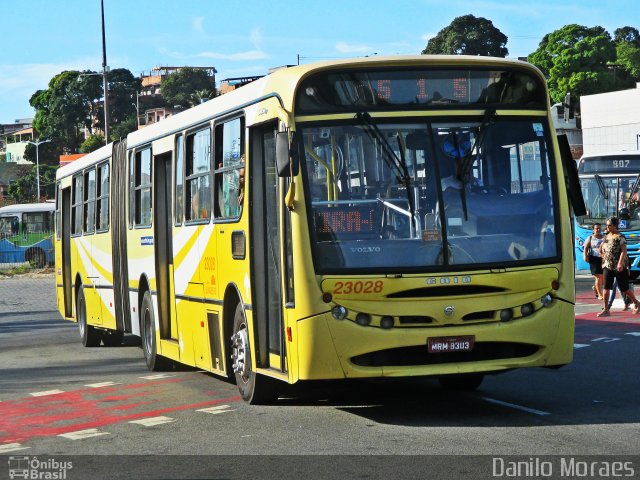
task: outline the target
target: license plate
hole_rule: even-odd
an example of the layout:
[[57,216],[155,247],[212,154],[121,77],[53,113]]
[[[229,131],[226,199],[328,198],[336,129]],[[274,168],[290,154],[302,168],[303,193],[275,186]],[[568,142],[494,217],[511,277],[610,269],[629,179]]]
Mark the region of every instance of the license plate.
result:
[[475,336],[451,336],[449,337],[436,337],[428,338],[428,353],[442,353],[453,352],[470,351],[474,348]]

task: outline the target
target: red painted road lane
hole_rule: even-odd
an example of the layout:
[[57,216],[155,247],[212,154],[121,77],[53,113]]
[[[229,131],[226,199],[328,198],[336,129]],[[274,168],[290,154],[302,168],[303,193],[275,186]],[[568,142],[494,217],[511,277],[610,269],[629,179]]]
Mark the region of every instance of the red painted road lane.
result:
[[102,427],[113,424],[162,415],[172,412],[208,407],[213,405],[240,402],[241,397],[210,398],[218,394],[214,391],[199,395],[198,402],[186,404],[172,402],[176,397],[180,397],[171,386],[183,381],[177,378],[136,384],[83,389],[56,394],[0,402],[0,444],[25,442],[32,438],[53,436],[76,431]]

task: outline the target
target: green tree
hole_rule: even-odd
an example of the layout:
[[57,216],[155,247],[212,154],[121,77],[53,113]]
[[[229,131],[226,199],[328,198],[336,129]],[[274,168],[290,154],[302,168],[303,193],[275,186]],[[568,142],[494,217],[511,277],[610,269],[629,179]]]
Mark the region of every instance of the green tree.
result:
[[589,27],[571,24],[544,36],[537,50],[528,56],[528,61],[542,70],[548,78],[548,83],[551,97],[554,102],[562,102],[568,92],[578,97],[582,95],[600,93],[624,88],[628,83],[625,79],[620,78],[610,66],[616,62],[616,49],[610,35],[604,28],[599,26]]
[[[104,130],[103,89],[103,79],[102,74],[90,71],[65,71],[53,77],[50,81],[46,90],[40,90],[31,95],[30,104],[36,110],[33,125],[42,138],[50,139],[60,155],[63,149],[72,152],[77,152],[84,139],[85,128],[91,135],[95,129]],[[136,78],[127,69],[113,69],[108,73],[110,112],[110,126],[123,120],[135,113],[135,102],[136,94],[140,89],[140,80]],[[27,157],[33,161],[32,157]]]
[[509,54],[506,45],[508,37],[495,27],[491,21],[484,18],[469,14],[454,18],[450,25],[439,31],[437,35],[429,40],[422,54],[447,54],[505,57]]
[[66,71],[57,75],[50,80],[47,90],[38,90],[30,99],[31,106],[35,108],[36,112],[34,117],[33,126],[39,133],[41,137],[49,139],[60,147],[64,146],[76,152],[82,140],[82,128],[86,126],[91,132],[90,109],[96,97],[92,83],[76,71]]
[[130,133],[137,130],[138,126],[137,121],[137,117],[134,115],[128,117],[124,120],[114,126],[111,131],[111,136],[112,140],[124,138]]
[[[141,87],[141,80],[137,78],[127,69],[120,68],[111,70],[108,74],[110,104],[110,124],[115,126],[131,117],[136,115],[136,93],[140,91]],[[119,138],[114,136],[113,139]]]
[[640,80],[640,32],[635,28],[627,26],[614,30],[614,42],[616,46],[616,64],[620,66],[627,73],[630,78],[630,84]]
[[215,97],[215,92],[210,89],[204,89],[194,92],[191,96],[191,105],[197,105]]
[[40,165],[40,187],[41,199],[37,199],[37,185],[36,174],[37,170],[35,164],[27,175],[21,177],[9,187],[9,195],[14,198],[17,203],[24,203],[36,201],[49,198],[50,199],[54,198],[55,194],[55,180],[57,167],[46,165]]
[[186,108],[195,104],[192,95],[199,91],[206,90],[215,92],[212,79],[208,74],[207,70],[190,67],[184,67],[174,73],[163,78],[160,86],[161,94],[168,104],[172,106],[179,105]]
[[90,153],[105,145],[104,137],[102,135],[92,134],[86,138],[80,147],[80,153]]

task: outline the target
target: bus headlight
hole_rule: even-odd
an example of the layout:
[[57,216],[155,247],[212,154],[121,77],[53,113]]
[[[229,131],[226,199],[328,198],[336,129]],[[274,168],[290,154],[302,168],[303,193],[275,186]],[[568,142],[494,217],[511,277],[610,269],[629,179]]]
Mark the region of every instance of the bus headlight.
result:
[[337,305],[332,308],[331,312],[333,317],[338,320],[343,320],[347,315],[348,311],[345,307],[338,305]]
[[504,322],[510,321],[513,317],[513,310],[511,309],[504,309],[500,311],[500,319],[503,323]]
[[381,328],[385,329],[389,329],[393,327],[394,325],[394,318],[390,316],[383,316],[380,321],[380,324]]
[[553,297],[549,294],[545,294],[540,300],[541,303],[543,307],[547,307],[552,303],[553,299]]
[[369,314],[360,312],[356,316],[356,322],[360,325],[365,326],[369,325],[371,321],[371,317]]
[[534,308],[533,304],[529,303],[526,304],[521,306],[521,313],[523,317],[524,317],[528,316],[532,314],[534,310]]

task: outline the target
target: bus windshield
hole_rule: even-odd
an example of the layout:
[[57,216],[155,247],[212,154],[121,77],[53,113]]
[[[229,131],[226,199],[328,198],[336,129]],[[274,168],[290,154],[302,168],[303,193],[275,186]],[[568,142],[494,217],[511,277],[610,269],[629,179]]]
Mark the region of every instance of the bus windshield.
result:
[[620,222],[619,226],[620,230],[640,229],[639,191],[634,187],[639,175],[632,175],[616,176],[595,174],[591,176],[581,176],[580,182],[587,211],[585,216],[576,217],[576,221],[581,227],[591,229],[594,223],[604,224],[607,218],[618,215]]
[[308,208],[312,213],[308,215],[316,271],[320,273],[441,270],[443,266],[467,269],[471,266],[482,268],[548,261],[558,256],[555,234],[554,194],[551,184],[549,133],[545,122],[538,117],[486,117],[441,121],[406,123],[383,122],[359,114],[352,122],[303,124],[299,128],[305,166],[303,170]]

